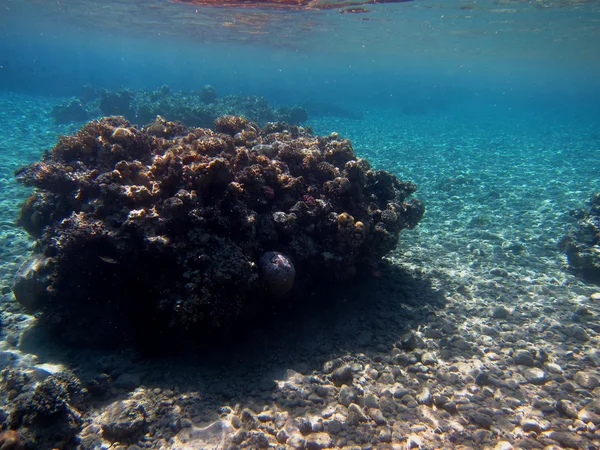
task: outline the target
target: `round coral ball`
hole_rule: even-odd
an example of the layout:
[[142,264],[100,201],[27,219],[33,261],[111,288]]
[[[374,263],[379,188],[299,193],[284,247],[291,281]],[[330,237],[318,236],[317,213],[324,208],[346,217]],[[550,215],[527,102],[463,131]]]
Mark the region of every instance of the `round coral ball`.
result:
[[262,278],[269,292],[275,296],[282,296],[288,293],[293,287],[296,273],[295,268],[291,260],[283,254],[278,252],[265,252],[259,260],[259,266]]

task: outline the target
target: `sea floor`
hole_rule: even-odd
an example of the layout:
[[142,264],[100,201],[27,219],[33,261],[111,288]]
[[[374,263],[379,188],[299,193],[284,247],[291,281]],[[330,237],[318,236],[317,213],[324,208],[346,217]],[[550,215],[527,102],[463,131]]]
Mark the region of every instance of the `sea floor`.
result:
[[84,424],[79,435],[82,449],[108,448],[107,429],[121,441],[109,448],[196,449],[246,448],[349,449],[474,448],[478,449],[557,448],[591,449],[600,447],[600,293],[600,286],[587,284],[571,274],[557,243],[574,220],[569,211],[583,207],[594,191],[600,190],[600,135],[592,123],[530,118],[526,120],[460,116],[438,112],[414,116],[372,111],[360,120],[329,117],[309,120],[317,135],[335,131],[351,139],[358,155],[419,185],[417,196],[426,202],[427,214],[417,229],[403,233],[399,248],[362,281],[334,288],[322,303],[307,302],[266,328],[256,329],[239,342],[205,343],[203,351],[173,349],[177,356],[148,359],[129,351],[101,352],[59,347],[35,330],[35,319],[23,313],[9,289],[13,275],[30,251],[33,242],[14,224],[19,207],[30,191],[14,182],[13,171],[21,165],[40,158],[43,150],[52,147],[58,133],[72,133],[78,126],[57,127],[48,116],[52,106],[60,100],[1,93],[0,170],[0,270],[2,337],[0,344],[0,369],[12,366],[41,378],[60,370],[72,370],[85,384],[104,387],[81,405],[79,412]]

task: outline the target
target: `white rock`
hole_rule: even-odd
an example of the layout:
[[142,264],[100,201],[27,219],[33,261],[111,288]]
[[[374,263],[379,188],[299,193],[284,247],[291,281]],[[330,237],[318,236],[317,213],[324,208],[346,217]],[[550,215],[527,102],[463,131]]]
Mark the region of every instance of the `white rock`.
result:
[[558,364],[554,363],[546,363],[544,366],[548,372],[555,374],[561,375],[563,372],[563,370]]
[[59,364],[44,363],[42,364],[37,364],[31,367],[31,371],[33,372],[34,379],[37,381],[42,381],[51,375],[55,375],[65,371],[65,367]]

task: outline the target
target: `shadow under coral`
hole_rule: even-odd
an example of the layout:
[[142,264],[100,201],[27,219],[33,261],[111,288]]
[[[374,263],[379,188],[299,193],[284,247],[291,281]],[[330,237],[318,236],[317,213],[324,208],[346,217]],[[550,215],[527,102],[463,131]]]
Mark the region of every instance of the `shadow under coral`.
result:
[[142,354],[136,351],[84,350],[65,346],[48,339],[42,327],[36,325],[22,338],[20,349],[38,355],[41,360],[62,363],[77,374],[85,383],[105,375],[116,387],[110,396],[126,395],[128,390],[138,387],[169,389],[177,386],[180,391],[202,391],[203,410],[216,415],[219,405],[230,400],[243,404],[269,393],[288,368],[304,374],[321,370],[326,361],[358,354],[363,354],[375,359],[378,354],[388,354],[407,332],[435,320],[437,312],[443,310],[445,303],[444,294],[433,287],[427,278],[388,263],[377,276],[369,276],[341,285],[332,285],[327,292],[307,298],[298,299],[285,310],[242,325],[228,337],[202,342],[193,342]]

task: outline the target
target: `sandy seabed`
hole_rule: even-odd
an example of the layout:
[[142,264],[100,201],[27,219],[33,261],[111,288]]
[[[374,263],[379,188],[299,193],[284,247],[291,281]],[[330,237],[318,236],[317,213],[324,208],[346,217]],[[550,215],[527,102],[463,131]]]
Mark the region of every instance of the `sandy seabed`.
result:
[[[0,139],[0,260],[2,339],[0,343],[0,369],[16,369],[39,381],[60,371],[72,371],[90,391],[77,410],[81,424],[77,437],[80,448],[163,449],[288,448],[302,449],[557,448],[595,449],[600,446],[600,288],[572,276],[557,243],[574,220],[568,211],[581,207],[600,186],[599,158],[600,136],[591,123],[546,119],[510,120],[488,116],[465,119],[441,111],[415,116],[370,111],[363,119],[317,118],[309,122],[318,135],[336,131],[352,140],[358,155],[419,185],[418,195],[428,208],[418,229],[403,233],[399,248],[361,281],[334,288],[320,301],[298,305],[267,327],[260,327],[238,342],[204,343],[203,350],[149,360],[129,351],[104,352],[64,348],[47,341],[35,328],[35,319],[23,313],[10,291],[13,274],[30,253],[32,242],[14,223],[19,207],[30,191],[14,182],[13,171],[21,165],[39,159],[43,150],[52,146],[58,133],[72,133],[78,126],[56,127],[48,116],[56,101],[4,93]],[[10,412],[9,392],[2,392],[4,411]]]

